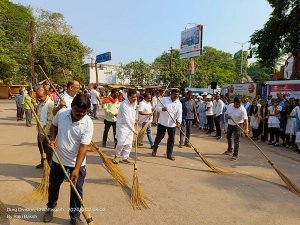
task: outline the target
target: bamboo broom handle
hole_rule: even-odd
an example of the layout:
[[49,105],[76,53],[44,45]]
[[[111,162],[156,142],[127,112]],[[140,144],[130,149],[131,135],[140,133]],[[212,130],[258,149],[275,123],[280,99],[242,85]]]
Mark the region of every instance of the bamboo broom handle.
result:
[[[86,213],[88,213],[85,207],[82,199],[75,186],[71,180],[63,165],[63,164],[55,148],[51,147],[59,163],[61,168],[70,184],[72,188],[79,200],[84,212],[83,213],[84,216],[88,224],[95,224],[92,218],[86,218],[85,212]],[[49,144],[50,142],[50,140],[47,135],[38,117],[33,108],[32,104],[28,102],[25,103],[30,107],[30,108],[35,118],[38,125],[45,136],[45,137]]]

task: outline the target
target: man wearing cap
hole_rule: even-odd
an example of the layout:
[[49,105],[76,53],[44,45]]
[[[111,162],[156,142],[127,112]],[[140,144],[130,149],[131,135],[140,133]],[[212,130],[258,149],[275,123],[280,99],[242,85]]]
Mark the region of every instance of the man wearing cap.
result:
[[215,137],[218,139],[221,139],[221,131],[220,120],[222,116],[224,105],[223,101],[220,98],[220,96],[218,92],[215,96],[215,100],[213,101],[213,105],[214,121],[216,129],[216,133]]
[[214,128],[213,117],[214,115],[213,110],[213,106],[212,97],[211,95],[207,95],[207,101],[205,106],[206,118],[207,116],[208,129],[207,134],[211,134],[213,132]]

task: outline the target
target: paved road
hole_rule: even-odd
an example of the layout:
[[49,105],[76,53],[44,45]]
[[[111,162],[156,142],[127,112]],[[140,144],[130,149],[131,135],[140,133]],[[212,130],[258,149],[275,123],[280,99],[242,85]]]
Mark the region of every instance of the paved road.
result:
[[[225,138],[217,141],[195,129],[191,139],[192,143],[213,163],[217,165],[230,168],[235,171],[234,175],[226,176],[213,173],[198,157],[190,148],[179,149],[176,145],[174,154],[176,158],[175,162],[165,159],[166,139],[160,146],[157,157],[153,158],[145,140],[144,147],[139,149],[138,172],[142,190],[149,199],[151,210],[134,211],[130,204],[128,196],[112,179],[110,175],[105,170],[97,153],[89,152],[87,158],[87,176],[84,188],[84,198],[86,206],[92,208],[92,215],[97,224],[114,225],[156,225],[160,224],[177,225],[191,224],[216,225],[300,225],[300,198],[288,191],[276,173],[247,140],[242,140],[239,160],[234,162],[230,161],[229,157],[221,154],[226,148]],[[26,127],[24,121],[16,122],[15,102],[8,100],[0,100],[0,182],[0,200],[7,204],[8,208],[16,212],[12,212],[13,219],[4,223],[14,225],[41,224],[43,212],[38,212],[38,208],[45,207],[45,203],[22,203],[21,199],[32,190],[35,185],[39,182],[42,175],[42,170],[36,169],[35,165],[39,163],[39,155],[36,143],[36,132],[35,127]],[[300,186],[300,154],[281,148],[273,148],[264,144],[260,144],[267,154],[284,173]],[[69,225],[68,211],[69,185],[65,182],[62,186],[57,211],[52,224]],[[95,120],[94,142],[101,140],[104,125],[102,120]],[[119,166],[126,176],[131,180],[133,172],[133,165],[123,165]],[[113,153],[112,143],[110,142],[105,150],[110,157]],[[176,136],[177,144],[180,136]],[[35,210],[31,212],[27,210]]]

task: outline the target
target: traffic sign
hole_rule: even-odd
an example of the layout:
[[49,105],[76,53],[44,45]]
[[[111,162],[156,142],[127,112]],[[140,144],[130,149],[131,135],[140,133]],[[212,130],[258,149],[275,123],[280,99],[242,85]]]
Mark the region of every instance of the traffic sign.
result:
[[96,56],[96,63],[100,63],[105,62],[111,60],[111,52],[107,52]]

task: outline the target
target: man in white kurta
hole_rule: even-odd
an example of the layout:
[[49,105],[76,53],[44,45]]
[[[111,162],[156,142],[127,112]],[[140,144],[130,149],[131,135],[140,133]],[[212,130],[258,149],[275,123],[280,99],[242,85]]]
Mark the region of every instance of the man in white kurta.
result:
[[127,99],[125,100],[121,103],[117,117],[116,129],[117,131],[116,136],[117,140],[117,144],[116,148],[115,157],[112,162],[116,164],[120,162],[125,163],[129,163],[129,160],[128,160],[132,147],[133,140],[134,134],[137,134],[134,127],[135,122],[136,118],[137,98],[137,94],[135,90],[129,90],[127,94]]

